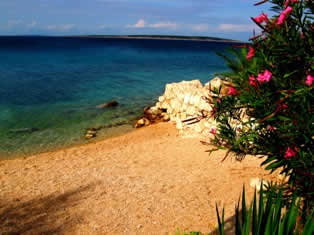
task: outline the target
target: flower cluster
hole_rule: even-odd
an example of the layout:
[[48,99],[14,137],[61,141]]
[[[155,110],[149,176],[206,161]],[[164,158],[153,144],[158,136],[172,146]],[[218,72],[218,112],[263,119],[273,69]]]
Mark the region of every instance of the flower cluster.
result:
[[288,7],[289,4],[297,3],[300,1],[298,0],[286,0],[284,4],[285,7]]
[[284,157],[286,160],[289,160],[293,157],[295,157],[298,151],[298,148],[297,147],[291,148],[292,147],[287,147]]
[[228,95],[231,96],[237,96],[239,94],[237,90],[233,87],[229,87],[231,88],[228,88]]
[[255,51],[253,47],[251,47],[250,46],[249,51],[246,57],[248,60],[252,59],[255,55]]
[[260,16],[253,18],[255,22],[259,23],[260,24],[264,23],[263,22],[267,23],[268,21],[268,15],[264,13],[263,12]]
[[289,6],[282,12],[281,13],[278,19],[277,24],[278,26],[279,24],[279,26],[283,24],[286,18],[293,10],[293,8]]
[[308,86],[312,86],[313,80],[314,82],[314,77],[310,75],[308,75],[305,82]]

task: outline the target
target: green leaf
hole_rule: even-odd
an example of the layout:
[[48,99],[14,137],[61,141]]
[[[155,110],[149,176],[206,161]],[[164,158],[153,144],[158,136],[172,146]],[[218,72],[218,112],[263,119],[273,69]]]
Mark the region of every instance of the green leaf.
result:
[[255,187],[253,202],[253,208],[252,223],[252,234],[259,234],[257,233],[258,229],[258,224],[257,211],[257,207],[256,203],[257,199],[256,198],[256,189]]
[[224,221],[223,223],[224,217],[224,210],[223,208],[222,215],[222,222],[220,216],[218,209],[218,206],[216,202],[216,212],[218,223],[219,234],[222,235],[224,235]]
[[314,210],[309,217],[308,217],[304,226],[304,228],[302,234],[303,235],[312,235],[314,232]]
[[278,160],[268,165],[265,169],[266,170],[271,170],[271,172],[272,172],[283,165],[284,163],[284,161],[282,160]]
[[245,187],[243,184],[242,199],[242,226],[246,223],[247,217],[247,210],[246,206],[245,191]]

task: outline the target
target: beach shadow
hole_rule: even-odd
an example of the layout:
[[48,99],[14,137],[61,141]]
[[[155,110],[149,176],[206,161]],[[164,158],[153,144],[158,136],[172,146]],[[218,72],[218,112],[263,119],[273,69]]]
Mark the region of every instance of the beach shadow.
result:
[[91,191],[95,184],[82,187],[60,194],[52,194],[44,197],[36,198],[25,202],[21,202],[10,200],[6,201],[2,200],[0,203],[0,234],[5,234],[9,235],[18,234],[59,234],[74,226],[83,220],[82,215],[77,211],[73,217],[73,212],[70,216],[66,209],[74,207],[83,199],[80,193]]

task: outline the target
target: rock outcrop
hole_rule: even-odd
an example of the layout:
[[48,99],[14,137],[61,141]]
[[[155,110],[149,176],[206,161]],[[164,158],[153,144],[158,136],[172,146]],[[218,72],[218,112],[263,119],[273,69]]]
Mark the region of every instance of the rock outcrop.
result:
[[[191,81],[184,81],[176,83],[167,84],[164,94],[160,96],[154,108],[157,108],[161,110],[165,110],[171,121],[176,123],[176,127],[183,136],[188,137],[203,135],[209,136],[212,129],[216,128],[216,122],[211,118],[209,118],[211,112],[213,108],[208,102],[207,99],[211,99],[211,94],[209,89],[210,83],[205,84],[205,86],[198,80],[193,80]],[[219,83],[222,81],[218,78],[216,78],[211,81],[214,81],[216,87],[217,79]],[[201,117],[204,117],[207,116],[207,118],[201,119]]]
[[166,122],[170,120],[170,118],[166,112],[166,110],[153,106],[155,107],[148,107],[144,108],[144,113],[143,117],[136,122],[135,127],[137,128],[150,125],[151,124],[163,121]]
[[[217,124],[212,115],[214,110],[213,104],[211,104],[212,98],[212,91],[216,89],[220,91],[220,95],[223,96],[227,95],[229,86],[233,86],[228,81],[220,79],[219,77],[216,77],[204,85],[199,80],[185,81],[175,83],[167,84],[163,95],[158,98],[158,101],[155,106],[144,109],[144,117],[137,122],[136,127],[142,127],[161,120],[166,121],[170,120],[176,124],[176,127],[181,135],[185,137],[194,137],[201,136],[213,138],[216,133]],[[241,128],[241,122],[232,119],[231,125],[237,128]],[[242,120],[247,118],[245,110],[243,110],[241,116]]]
[[[161,121],[170,121],[174,122],[181,135],[186,137],[203,136],[213,136],[213,131],[216,127],[216,123],[213,118],[209,118],[213,108],[207,99],[211,100],[211,94],[210,89],[219,88],[223,85],[223,81],[219,78],[215,78],[204,85],[198,80],[186,81],[175,83],[167,84],[163,95],[158,98],[158,101],[155,106],[149,108],[145,108],[143,118],[138,120],[135,126],[137,128]],[[201,118],[206,116],[208,118]]]

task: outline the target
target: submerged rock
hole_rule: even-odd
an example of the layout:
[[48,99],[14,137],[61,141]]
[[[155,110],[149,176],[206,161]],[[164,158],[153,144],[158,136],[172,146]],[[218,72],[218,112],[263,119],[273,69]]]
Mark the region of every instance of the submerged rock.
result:
[[22,128],[18,129],[13,129],[8,132],[13,133],[19,134],[22,133],[32,133],[36,131],[40,131],[39,130],[38,128]]
[[97,137],[91,134],[86,134],[85,136],[85,140],[86,138],[88,140],[94,138],[95,137]]
[[90,139],[95,138],[97,135],[97,129],[95,128],[92,128],[88,129],[85,135],[85,139],[89,140]]
[[115,100],[111,100],[113,101],[110,101],[106,103],[96,106],[96,108],[101,109],[109,108],[111,107],[115,107],[119,106],[119,103]]

